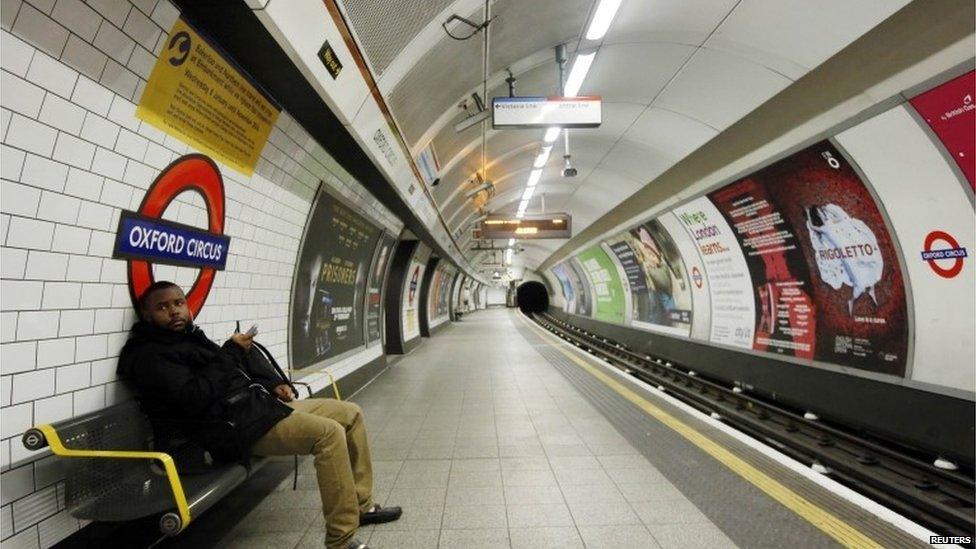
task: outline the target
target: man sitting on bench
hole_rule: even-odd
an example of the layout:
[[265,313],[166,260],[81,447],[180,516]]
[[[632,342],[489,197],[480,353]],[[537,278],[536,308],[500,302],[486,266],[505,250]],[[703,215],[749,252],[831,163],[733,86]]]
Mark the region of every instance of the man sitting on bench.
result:
[[[139,299],[140,319],[132,328],[131,335],[120,355],[118,373],[138,389],[143,406],[150,418],[168,418],[175,421],[182,432],[197,442],[219,460],[233,461],[243,458],[242,452],[261,456],[307,454],[313,455],[326,525],[326,546],[330,548],[361,549],[367,547],[353,538],[359,526],[397,520],[401,514],[400,507],[381,507],[373,503],[371,462],[362,412],[356,404],[329,399],[298,400],[285,381],[254,376],[247,364],[254,334],[236,333],[221,347],[213,342],[193,323],[184,292],[172,282],[159,281],[150,286]],[[216,436],[200,427],[203,421],[234,423],[232,436]]]

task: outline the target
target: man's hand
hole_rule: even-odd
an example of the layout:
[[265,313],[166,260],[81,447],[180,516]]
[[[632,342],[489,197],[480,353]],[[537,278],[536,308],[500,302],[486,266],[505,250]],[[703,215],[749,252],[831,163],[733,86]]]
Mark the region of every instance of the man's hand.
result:
[[274,394],[281,400],[285,402],[291,402],[296,396],[289,385],[285,384],[280,384],[274,388]]
[[241,347],[246,351],[250,350],[254,336],[246,333],[234,333],[230,339],[235,343]]

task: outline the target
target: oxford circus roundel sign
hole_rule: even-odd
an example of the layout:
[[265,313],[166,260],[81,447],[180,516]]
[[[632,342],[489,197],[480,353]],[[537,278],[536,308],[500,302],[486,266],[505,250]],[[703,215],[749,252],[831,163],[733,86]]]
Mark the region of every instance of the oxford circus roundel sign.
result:
[[[939,230],[933,230],[925,238],[922,254],[922,258],[937,275],[944,278],[954,278],[962,271],[964,264],[964,258],[968,256],[966,248],[960,246],[959,242],[949,233]],[[939,265],[938,260],[945,260],[950,262],[947,266]],[[936,247],[937,242],[945,243],[948,247],[944,245]]]
[[[196,279],[187,294],[187,305],[195,318],[199,313],[214,283],[216,271],[225,268],[230,238],[223,234],[225,219],[225,198],[222,178],[216,165],[209,157],[199,154],[190,154],[177,159],[162,171],[149,188],[137,212],[123,211],[120,219],[113,257],[126,259],[130,294],[133,304],[137,307],[139,297],[155,281],[151,265],[157,263],[199,268]],[[162,219],[162,215],[175,198],[185,192],[196,192],[202,197],[207,213],[207,230],[199,228]]]

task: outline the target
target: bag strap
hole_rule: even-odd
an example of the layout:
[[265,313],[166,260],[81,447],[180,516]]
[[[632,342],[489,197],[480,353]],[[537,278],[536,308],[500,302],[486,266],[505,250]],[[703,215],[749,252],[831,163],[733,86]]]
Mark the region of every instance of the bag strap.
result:
[[291,389],[296,396],[299,394],[290,377],[284,372],[268,349],[262,344],[252,339],[252,345],[256,347],[266,358],[281,378]]

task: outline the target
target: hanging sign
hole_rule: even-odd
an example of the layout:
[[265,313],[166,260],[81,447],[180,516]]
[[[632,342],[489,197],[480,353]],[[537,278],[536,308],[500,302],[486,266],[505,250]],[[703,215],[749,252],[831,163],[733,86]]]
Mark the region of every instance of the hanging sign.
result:
[[590,128],[599,127],[602,122],[602,101],[600,96],[579,96],[577,97],[497,97],[492,100],[492,120],[493,128],[547,128],[553,126],[568,128]]

